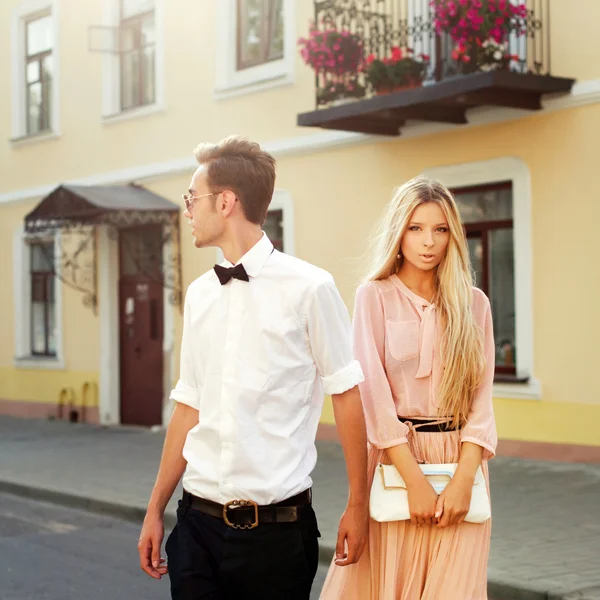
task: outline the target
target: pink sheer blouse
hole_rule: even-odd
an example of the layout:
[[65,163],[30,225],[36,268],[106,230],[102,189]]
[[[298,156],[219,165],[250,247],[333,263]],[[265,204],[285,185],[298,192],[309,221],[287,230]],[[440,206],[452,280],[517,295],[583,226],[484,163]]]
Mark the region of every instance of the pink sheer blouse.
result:
[[[375,447],[384,449],[407,442],[408,428],[397,417],[437,417],[436,395],[441,377],[442,366],[440,360],[440,332],[435,306],[411,291],[396,274],[385,280],[370,282],[357,290],[354,313],[354,351],[363,368],[365,379],[360,388],[365,414],[369,442]],[[490,301],[481,290],[473,288],[473,312],[475,321],[484,333],[485,370],[483,382],[477,391],[466,424],[461,430],[461,441],[474,443],[484,447],[483,459],[494,457],[497,441],[497,436],[492,403],[492,388],[494,375],[495,353]]]

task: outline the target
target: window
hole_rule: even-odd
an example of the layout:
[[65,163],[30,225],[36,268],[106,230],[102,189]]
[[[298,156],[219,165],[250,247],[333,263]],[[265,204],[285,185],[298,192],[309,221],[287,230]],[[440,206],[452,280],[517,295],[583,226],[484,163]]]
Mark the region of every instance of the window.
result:
[[14,9],[11,16],[11,62],[12,122],[11,141],[16,142],[38,138],[45,139],[50,136],[59,134],[59,104],[57,6],[55,0],[22,0]]
[[120,0],[119,45],[120,79],[120,99],[121,111],[155,103],[155,52],[156,46],[154,0]]
[[283,0],[237,0],[237,9],[236,13],[237,23],[237,71],[284,58],[284,45]]
[[20,225],[15,232],[13,242],[13,271],[15,355],[14,363],[17,368],[39,368],[60,369],[65,368],[62,349],[62,287],[58,278],[55,274],[56,261],[60,254],[60,234],[29,236]]
[[[276,189],[273,196],[265,221],[262,226],[263,231],[267,234],[275,249],[293,256],[295,255],[294,223],[293,202],[291,195],[286,190]],[[216,262],[220,264],[224,259],[222,251],[218,248],[216,252]]]
[[283,215],[283,209],[277,209],[268,211],[264,225],[263,223],[263,229],[273,244],[276,249],[282,252],[284,251],[284,238]]
[[33,242],[30,247],[30,263],[31,293],[30,316],[31,352],[32,356],[56,356],[56,313],[55,290],[54,261],[54,240],[46,242]]
[[513,199],[512,184],[508,182],[498,184],[456,189],[454,193],[465,227],[471,261],[475,275],[475,285],[484,291],[490,299],[494,324],[494,334],[496,345],[496,375],[516,375],[515,288],[515,276],[513,234]]
[[277,86],[293,83],[296,57],[295,22],[296,3],[292,0],[220,0],[216,5],[216,15],[215,30],[216,44],[215,53],[216,65],[215,69],[217,97],[228,97],[266,89]]
[[25,48],[26,94],[27,134],[32,135],[50,129],[52,72],[52,18],[49,13],[28,20],[25,25],[25,33],[26,41]]
[[164,111],[165,107],[164,88],[164,14],[166,0],[103,0],[105,17],[101,25],[93,24],[89,26],[88,43],[90,51],[102,53],[103,75],[102,119],[104,124],[110,125]]

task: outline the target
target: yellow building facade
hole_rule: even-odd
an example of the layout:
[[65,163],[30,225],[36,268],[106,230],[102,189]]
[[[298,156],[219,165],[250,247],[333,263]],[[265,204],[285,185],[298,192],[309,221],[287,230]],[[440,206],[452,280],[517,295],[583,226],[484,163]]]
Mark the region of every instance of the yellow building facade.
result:
[[[267,230],[282,249],[332,272],[350,312],[363,267],[363,253],[374,224],[396,186],[421,172],[439,179],[458,193],[478,277],[485,281],[498,317],[498,374],[493,398],[501,440],[600,448],[600,386],[595,370],[600,354],[595,345],[600,329],[600,273],[593,248],[600,209],[594,184],[600,127],[600,81],[595,24],[600,18],[600,6],[593,0],[580,0],[575,11],[570,0],[551,0],[543,23],[552,76],[575,80],[568,90],[549,92],[536,78],[514,107],[511,92],[488,89],[466,111],[466,123],[447,122],[418,103],[441,90],[442,81],[432,81],[421,89],[331,103],[315,113],[315,76],[298,55],[297,38],[306,35],[317,6],[310,1],[252,2],[221,1],[169,3],[165,0],[8,0],[0,8],[5,35],[0,38],[0,77],[11,85],[1,106],[0,260],[0,412],[27,416],[71,418],[106,424],[165,424],[171,410],[167,394],[177,377],[182,318],[179,299],[188,284],[218,261],[218,251],[195,249],[179,204],[194,169],[193,146],[235,133],[257,140],[277,158],[278,175]],[[44,228],[27,214],[52,219],[79,211],[96,216],[75,228]],[[374,119],[388,128],[392,112],[400,124],[400,136],[367,131]],[[150,247],[158,258],[160,275],[154,277],[138,263]],[[378,114],[349,118],[352,102]],[[322,415],[323,431],[334,422],[328,399]],[[318,120],[320,127],[298,126],[298,114]],[[471,75],[457,73],[446,80],[459,88]],[[407,119],[400,119],[408,98],[417,103]],[[149,329],[139,338],[136,323],[142,318]],[[150,223],[154,233],[145,237],[135,232]],[[154,394],[152,417],[148,417],[147,394]],[[354,3],[342,0],[337,19]],[[134,184],[139,192],[119,203]],[[541,109],[530,107],[539,93]],[[148,222],[147,213],[163,215]]]

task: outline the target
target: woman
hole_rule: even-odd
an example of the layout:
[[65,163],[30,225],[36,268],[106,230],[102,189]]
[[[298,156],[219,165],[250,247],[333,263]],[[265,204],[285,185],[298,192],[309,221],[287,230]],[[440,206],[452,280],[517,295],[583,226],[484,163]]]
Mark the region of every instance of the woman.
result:
[[[341,567],[332,564],[320,598],[351,600],[485,600],[491,523],[475,524],[464,522],[470,503],[473,480],[480,464],[488,482],[487,460],[495,454],[497,438],[492,406],[492,391],[495,357],[491,311],[487,297],[473,285],[467,245],[456,204],[451,193],[441,184],[419,176],[398,188],[382,220],[373,248],[373,259],[367,280],[357,291],[354,316],[355,352],[365,372],[365,383],[360,385],[369,436],[369,473],[370,481],[379,462],[394,464],[407,484],[411,520],[381,523],[370,520],[368,548],[356,565]],[[438,498],[417,463],[459,463],[454,477]]]

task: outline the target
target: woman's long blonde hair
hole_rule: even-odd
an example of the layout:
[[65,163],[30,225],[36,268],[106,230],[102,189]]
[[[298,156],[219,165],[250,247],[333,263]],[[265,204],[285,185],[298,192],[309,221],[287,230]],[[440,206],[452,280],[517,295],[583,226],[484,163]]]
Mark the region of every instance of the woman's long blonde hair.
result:
[[443,368],[437,400],[439,415],[452,417],[455,426],[464,424],[468,415],[475,391],[481,382],[484,368],[482,331],[474,322],[472,310],[472,296],[473,278],[466,240],[457,205],[451,192],[439,182],[420,176],[409,181],[395,190],[394,195],[383,215],[369,248],[371,256],[366,281],[386,279],[399,271],[403,258],[399,259],[401,240],[407,228],[413,213],[419,205],[429,202],[436,202],[445,213],[450,233],[450,238],[446,253],[435,273],[435,293],[434,300],[443,329],[441,344],[441,356]]

